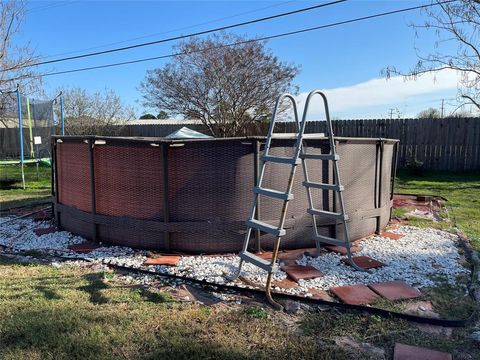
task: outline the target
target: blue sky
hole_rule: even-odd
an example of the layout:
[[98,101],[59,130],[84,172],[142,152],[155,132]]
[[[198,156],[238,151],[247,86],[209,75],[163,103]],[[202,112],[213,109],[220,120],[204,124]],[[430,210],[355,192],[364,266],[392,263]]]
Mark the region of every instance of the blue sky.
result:
[[[430,77],[407,83],[400,79],[385,81],[379,72],[389,64],[405,70],[417,63],[414,45],[421,49],[431,49],[435,40],[432,33],[417,37],[409,24],[422,22],[425,15],[421,10],[414,11],[268,41],[268,46],[280,59],[300,65],[301,71],[295,82],[300,88],[300,100],[304,98],[304,93],[316,88],[324,89],[331,100],[331,111],[335,117],[357,118],[385,117],[393,107],[409,117],[428,107],[439,107],[442,99],[446,99],[447,110],[451,99],[455,97],[457,77],[454,73],[440,75],[437,79]],[[128,45],[202,30],[292,10],[321,3],[322,1],[112,1],[72,1],[57,2],[43,1],[30,1],[22,36],[17,39],[19,44],[29,41],[39,54],[49,59],[109,48]],[[235,29],[235,33],[254,36],[264,36],[427,3],[427,1],[350,1],[341,4]],[[163,66],[169,59],[105,69],[45,77],[44,85],[47,92],[52,93],[60,86],[79,86],[92,91],[108,88],[115,90],[126,102],[135,106],[138,114],[144,112],[138,87],[147,69]],[[43,66],[38,69],[42,72],[58,71],[168,54],[172,51],[172,42],[127,51]]]

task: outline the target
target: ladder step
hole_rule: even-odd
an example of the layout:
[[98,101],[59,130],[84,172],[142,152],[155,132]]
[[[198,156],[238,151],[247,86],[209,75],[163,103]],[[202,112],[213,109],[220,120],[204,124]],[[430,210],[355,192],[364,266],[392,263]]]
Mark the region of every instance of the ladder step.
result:
[[275,198],[286,201],[292,200],[293,198],[293,194],[279,191],[271,189],[268,189],[260,187],[255,187],[254,189],[254,193]]
[[278,237],[283,236],[287,233],[286,232],[285,229],[279,229],[279,228],[261,221],[255,219],[251,219],[246,222],[247,226],[248,226],[273,235]]
[[343,185],[333,184],[318,183],[312,182],[303,182],[303,185],[306,187],[316,188],[325,190],[338,191],[336,192],[343,191],[344,189]]
[[272,272],[276,269],[276,265],[272,266],[271,261],[263,259],[247,251],[241,251],[239,255],[240,258],[245,261],[251,263],[256,266],[268,272]]
[[[271,135],[272,139],[297,139],[298,137],[298,133],[274,133]],[[325,133],[310,133],[308,134],[303,134],[302,138],[305,139],[320,139],[325,137]]]
[[301,158],[281,157],[267,155],[263,155],[261,159],[265,162],[272,162],[286,164],[296,165],[301,164]]
[[346,214],[339,213],[316,209],[314,208],[310,208],[312,209],[308,209],[307,212],[312,215],[316,215],[334,219],[341,220],[348,220],[348,215]]
[[304,153],[299,156],[303,159],[307,159],[326,160],[335,161],[340,159],[339,155],[337,154],[312,154]]
[[314,237],[315,241],[316,241],[327,244],[340,246],[347,247],[347,243],[344,241],[333,238],[327,236],[319,235],[315,235]]

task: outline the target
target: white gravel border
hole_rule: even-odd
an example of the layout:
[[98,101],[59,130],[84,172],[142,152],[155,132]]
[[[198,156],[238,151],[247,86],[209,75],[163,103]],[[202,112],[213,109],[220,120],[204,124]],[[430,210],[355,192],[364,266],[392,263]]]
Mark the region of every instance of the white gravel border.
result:
[[[360,272],[340,262],[345,256],[328,252],[317,258],[303,256],[297,263],[305,265],[310,265],[320,270],[325,276],[310,280],[301,280],[298,287],[293,289],[274,288],[274,290],[301,295],[306,295],[309,289],[329,290],[331,287],[358,284],[367,284],[395,280],[403,280],[416,288],[435,287],[442,279],[452,285],[456,284],[458,275],[471,273],[460,263],[462,259],[458,250],[459,236],[443,231],[430,228],[418,228],[410,226],[403,226],[390,231],[404,235],[400,240],[394,240],[376,235],[363,239],[360,243],[361,250],[355,256],[366,255],[387,265],[367,272]],[[182,256],[177,266],[142,266],[147,257],[147,252],[124,247],[106,246],[86,254],[78,254],[68,249],[69,245],[83,243],[85,239],[65,231],[38,236],[32,231],[36,228],[51,226],[48,222],[38,223],[30,219],[16,219],[5,217],[0,220],[0,244],[5,245],[17,250],[38,250],[54,255],[60,255],[73,258],[86,258],[96,261],[152,270],[163,273],[179,275],[220,284],[227,283],[226,278],[235,272],[239,262],[238,256]],[[264,284],[266,280],[266,272],[250,264],[244,264],[242,276],[255,283]],[[278,269],[274,275],[274,280],[283,280],[287,275]],[[245,287],[248,286],[236,280],[235,284]]]

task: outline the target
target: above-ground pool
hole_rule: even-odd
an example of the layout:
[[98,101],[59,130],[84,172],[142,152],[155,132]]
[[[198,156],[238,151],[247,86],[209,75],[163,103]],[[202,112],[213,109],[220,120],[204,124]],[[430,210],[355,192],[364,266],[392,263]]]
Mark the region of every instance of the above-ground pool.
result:
[[[253,193],[265,137],[209,139],[168,140],[164,138],[129,138],[88,136],[80,137],[58,136],[52,138],[55,178],[55,216],[59,227],[89,239],[105,243],[167,252],[212,253],[236,252],[240,250],[246,229],[245,223],[252,205]],[[398,140],[367,138],[336,138],[341,181],[345,188],[344,197],[351,240],[359,239],[382,229],[389,221],[392,202],[392,193]],[[311,217],[307,213],[307,196],[303,184],[303,171],[299,165],[293,188],[294,200],[290,201],[285,226],[287,235],[282,237],[282,249],[313,247]],[[288,181],[289,165],[267,163],[263,187],[285,191]],[[278,226],[282,201],[261,196],[257,218]],[[332,162],[307,160],[310,181],[332,182]],[[312,190],[316,208],[335,210],[336,202],[332,191]],[[272,140],[271,155],[289,156],[295,139]],[[329,219],[319,219],[319,234],[342,237],[342,227]],[[306,141],[308,153],[329,153],[328,139],[320,136]],[[256,233],[251,240],[251,248],[270,250],[273,243],[273,235]]]

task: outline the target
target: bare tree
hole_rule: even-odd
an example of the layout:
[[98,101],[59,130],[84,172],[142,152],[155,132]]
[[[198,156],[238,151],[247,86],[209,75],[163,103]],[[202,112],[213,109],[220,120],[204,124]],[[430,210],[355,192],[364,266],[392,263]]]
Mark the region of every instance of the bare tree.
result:
[[[176,51],[183,55],[177,55],[173,61],[160,68],[147,71],[147,75],[140,87],[144,100],[144,105],[166,111],[171,115],[181,115],[187,118],[199,119],[206,125],[213,135],[222,137],[243,135],[250,124],[268,116],[279,93],[293,89],[292,82],[299,69],[294,65],[279,61],[266,47],[264,42],[256,42],[240,36],[222,33],[206,39],[191,39],[177,46]],[[231,43],[242,43],[232,47]]]
[[417,118],[424,119],[437,119],[441,118],[441,113],[438,109],[430,107],[430,108],[421,111],[417,114]]
[[4,126],[9,127],[8,120],[12,114],[16,114],[15,102],[12,101],[12,97],[4,93],[13,89],[20,84],[22,91],[31,91],[36,89],[40,82],[40,78],[30,65],[34,64],[38,58],[28,43],[22,46],[20,46],[14,43],[15,37],[20,34],[21,26],[25,18],[26,10],[25,1],[0,1],[0,105],[0,121]]
[[58,90],[62,92],[64,106],[65,126],[66,133],[72,135],[84,135],[88,134],[93,135],[117,135],[121,130],[122,126],[126,121],[134,119],[135,115],[133,107],[126,105],[118,95],[112,90],[106,89],[102,92],[89,93],[84,89],[77,87],[72,88],[63,88]]
[[[417,49],[418,62],[413,68],[406,72],[398,70],[393,66],[388,67],[382,72],[387,78],[393,75],[402,75],[409,79],[413,79],[426,73],[436,73],[446,69],[457,70],[461,76],[458,88],[459,107],[468,104],[472,104],[480,111],[480,0],[462,0],[445,3],[440,0],[432,0],[433,6],[426,9],[427,19],[423,24],[413,24],[418,36],[425,31],[433,31],[437,37],[433,51],[425,55]],[[450,47],[450,52],[446,47],[453,43],[454,47]]]

